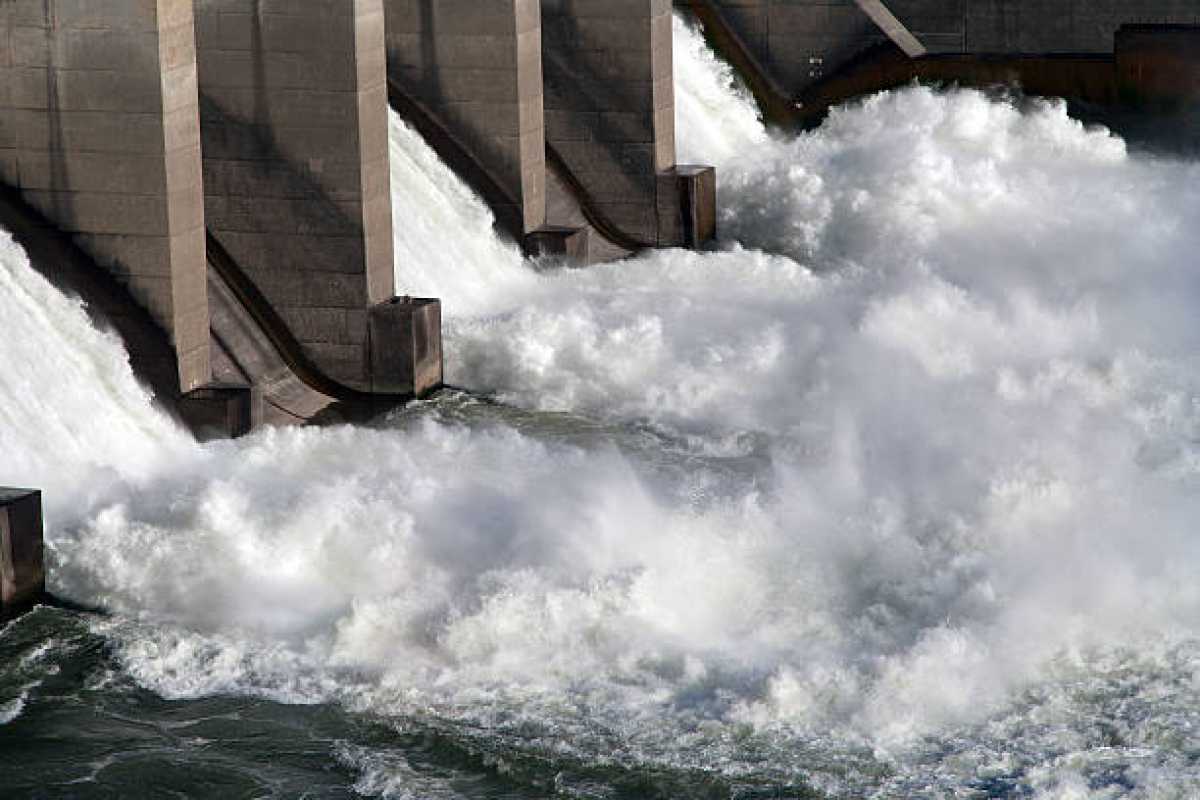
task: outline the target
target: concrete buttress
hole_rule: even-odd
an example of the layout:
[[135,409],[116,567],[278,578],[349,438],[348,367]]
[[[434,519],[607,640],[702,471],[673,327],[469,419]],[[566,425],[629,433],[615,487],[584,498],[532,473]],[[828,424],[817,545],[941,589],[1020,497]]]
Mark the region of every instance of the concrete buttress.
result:
[[177,358],[180,389],[185,392],[208,382],[210,375],[208,316],[192,0],[152,0],[136,3],[86,3],[75,0],[7,0],[0,4],[0,181],[17,190],[22,199],[77,243],[96,263],[110,271],[148,311],[169,336]]
[[302,347],[305,356],[330,378],[358,391],[371,391],[368,318],[372,306],[391,299],[394,287],[383,0],[197,0],[196,10],[205,202],[208,230],[246,274]]
[[674,92],[672,54],[672,6],[669,0],[546,0],[542,4],[543,71],[545,82],[546,137],[595,207],[622,232],[641,246],[670,246],[684,244],[688,238],[681,210],[681,192],[697,173],[675,170]]

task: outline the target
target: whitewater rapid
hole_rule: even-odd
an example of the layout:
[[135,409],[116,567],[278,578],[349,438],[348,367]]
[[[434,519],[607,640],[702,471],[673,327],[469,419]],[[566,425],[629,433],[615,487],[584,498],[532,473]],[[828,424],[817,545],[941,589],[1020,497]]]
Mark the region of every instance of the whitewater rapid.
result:
[[[391,121],[398,289],[444,300],[448,381],[478,394],[419,405],[370,427],[262,431],[238,442],[196,446],[150,405],[116,339],[92,329],[81,309],[39,279],[10,240],[0,241],[0,317],[10,322],[0,394],[0,483],[45,488],[53,591],[115,613],[94,622],[139,684],[172,698],[243,692],[292,703],[336,702],[353,711],[458,721],[550,752],[804,779],[827,791],[888,796],[954,790],[995,775],[1043,797],[1088,796],[1094,774],[1116,759],[1125,771],[1105,796],[1158,797],[1200,785],[1187,740],[1200,720],[1200,537],[1199,273],[1200,167],[1131,153],[1121,139],[1068,118],[1064,105],[913,87],[837,108],[819,131],[789,140],[770,135],[697,34],[676,21],[679,160],[718,166],[722,242],[713,252],[662,251],[584,270],[538,271],[493,233],[491,215],[397,118]],[[364,786],[379,795],[403,784],[403,766],[360,753]]]

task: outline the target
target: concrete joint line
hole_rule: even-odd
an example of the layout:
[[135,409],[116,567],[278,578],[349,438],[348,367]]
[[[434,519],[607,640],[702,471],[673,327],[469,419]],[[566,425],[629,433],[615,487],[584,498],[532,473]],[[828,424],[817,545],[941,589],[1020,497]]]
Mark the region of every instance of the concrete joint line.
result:
[[926,54],[926,49],[921,43],[880,0],[854,0],[859,8],[898,46],[911,58],[916,58]]

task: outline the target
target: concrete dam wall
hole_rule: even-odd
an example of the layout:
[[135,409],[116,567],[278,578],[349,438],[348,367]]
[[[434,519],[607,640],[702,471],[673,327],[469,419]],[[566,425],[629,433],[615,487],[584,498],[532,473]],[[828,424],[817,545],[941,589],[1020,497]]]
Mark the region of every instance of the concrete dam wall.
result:
[[899,85],[916,78],[973,85],[1018,84],[1033,94],[1057,95],[1101,106],[1177,107],[1200,99],[1200,54],[1200,5],[1182,0],[1059,0],[1055,3],[1031,0],[681,0],[674,4],[699,16],[711,41],[743,74],[768,118],[780,125],[813,124],[830,105],[862,93]]
[[[665,0],[588,1],[532,0],[386,0],[388,69],[396,106],[425,134],[441,155],[461,172],[455,150],[467,149],[477,162],[464,176],[488,199],[508,232],[525,240],[529,251],[566,253],[585,261],[601,260],[645,247],[695,245],[712,236],[715,195],[711,171],[675,164],[671,5]],[[694,204],[689,200],[698,190],[702,199]]]
[[[195,425],[236,433],[262,423],[294,423],[426,392],[441,383],[440,306],[431,299],[396,298],[388,143],[389,104],[490,204],[500,227],[528,253],[591,263],[651,247],[698,246],[715,234],[715,178],[712,168],[676,163],[671,18],[669,0],[118,0],[101,4],[67,0],[2,0],[0,8],[0,217],[62,286],[81,295],[122,334],[142,377]],[[833,101],[920,77],[982,84],[1017,80],[1032,91],[1106,103],[1178,103],[1200,94],[1197,77],[1200,9],[1175,0],[1123,3],[884,0],[677,0],[701,19],[710,37],[750,82],[767,116],[788,124],[810,124]]]
[[76,3],[19,1],[0,4],[0,179],[69,236],[102,267],[113,273],[171,338],[178,359],[179,384],[185,392],[207,383],[210,371],[200,144],[197,108],[195,41],[190,3]]
[[314,0],[170,0],[82,3],[77,0],[5,0],[0,9],[0,221],[33,253],[67,267],[43,267],[121,332],[136,366],[166,406],[176,406],[192,424],[237,433],[261,423],[304,422],[339,406],[422,394],[441,383],[440,309],[436,301],[395,297],[387,117],[389,101],[491,205],[501,226],[529,252],[592,262],[645,247],[699,244],[714,234],[715,186],[711,169],[675,165],[669,4],[663,0],[555,4],[521,0]]

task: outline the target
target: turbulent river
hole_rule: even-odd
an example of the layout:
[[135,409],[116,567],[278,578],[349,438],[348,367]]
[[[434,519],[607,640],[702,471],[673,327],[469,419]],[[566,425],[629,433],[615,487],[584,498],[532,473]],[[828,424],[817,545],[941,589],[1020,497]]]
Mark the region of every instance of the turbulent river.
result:
[[868,797],[1195,798],[1200,788],[1200,165],[1136,152],[1115,135],[1070,119],[1063,104],[914,86],[837,108],[819,131],[784,140],[768,134],[698,35],[676,21],[679,160],[718,166],[721,242],[708,252],[664,251],[580,271],[529,263],[493,233],[491,215],[398,119],[391,123],[399,291],[444,299],[449,379],[458,388],[361,426],[265,430],[237,442],[199,445],[151,406],[118,342],[36,274],[10,238],[0,232],[0,483],[44,489],[52,592],[94,613],[44,607],[0,631],[0,797],[699,798]]

